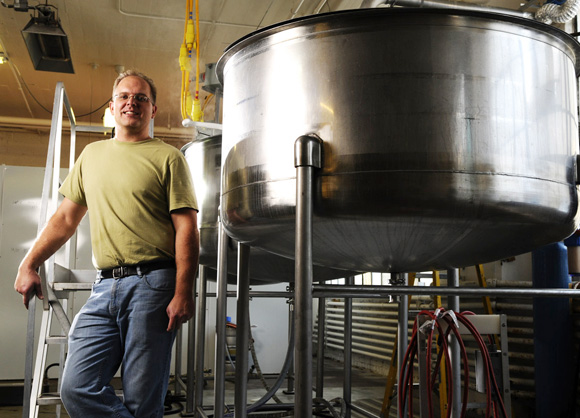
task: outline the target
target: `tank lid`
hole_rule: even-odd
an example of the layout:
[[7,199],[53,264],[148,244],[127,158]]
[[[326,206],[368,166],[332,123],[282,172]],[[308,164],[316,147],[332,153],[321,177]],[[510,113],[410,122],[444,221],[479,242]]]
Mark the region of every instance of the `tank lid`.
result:
[[339,11],[306,16],[281,22],[255,31],[239,39],[227,47],[217,64],[216,71],[220,84],[224,85],[223,73],[226,63],[238,52],[248,46],[275,34],[295,28],[313,26],[329,28],[335,25],[344,25],[345,22],[375,18],[400,18],[406,16],[439,15],[454,17],[458,16],[469,17],[498,22],[504,22],[534,30],[544,34],[554,36],[568,46],[570,57],[575,65],[576,75],[580,77],[580,43],[569,34],[555,27],[530,19],[514,15],[468,10],[441,8],[374,8],[372,9],[356,9]]

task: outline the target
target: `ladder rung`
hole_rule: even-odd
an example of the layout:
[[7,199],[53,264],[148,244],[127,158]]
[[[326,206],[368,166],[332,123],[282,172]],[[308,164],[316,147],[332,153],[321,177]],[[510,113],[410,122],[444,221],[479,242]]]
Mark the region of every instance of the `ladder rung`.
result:
[[62,344],[67,343],[68,340],[66,336],[50,336],[46,338],[46,343],[49,344]]
[[60,394],[57,392],[48,392],[40,395],[37,399],[37,405],[53,405],[60,404],[61,402]]
[[[61,402],[60,394],[57,392],[45,392],[40,395],[37,399],[37,405],[53,405],[60,404]],[[123,399],[123,390],[116,390],[115,393],[122,401]]]
[[52,287],[56,291],[74,291],[91,290],[92,288],[92,283],[75,283],[55,282]]

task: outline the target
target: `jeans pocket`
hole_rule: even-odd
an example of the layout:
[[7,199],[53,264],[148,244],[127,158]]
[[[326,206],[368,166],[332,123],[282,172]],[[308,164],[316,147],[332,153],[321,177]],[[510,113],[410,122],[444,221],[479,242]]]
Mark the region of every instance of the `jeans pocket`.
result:
[[175,289],[175,269],[163,269],[159,270],[156,270],[149,272],[143,276],[143,280],[148,287],[153,290],[162,291],[169,291],[173,292]]

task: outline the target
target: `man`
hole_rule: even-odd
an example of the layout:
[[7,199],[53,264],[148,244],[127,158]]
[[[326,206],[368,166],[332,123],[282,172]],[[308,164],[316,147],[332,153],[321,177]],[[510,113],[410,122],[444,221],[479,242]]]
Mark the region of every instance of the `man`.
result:
[[[164,399],[168,385],[171,350],[176,330],[193,316],[194,303],[193,292],[199,252],[199,238],[197,226],[197,206],[186,161],[177,149],[149,136],[149,125],[156,113],[156,90],[152,80],[138,72],[128,71],[119,75],[114,84],[110,108],[115,118],[115,138],[88,144],[59,191],[65,198],[21,263],[15,283],[15,289],[22,294],[26,308],[34,294],[43,299],[37,268],[71,237],[87,210],[91,217],[91,237],[94,263],[98,271],[90,298],[74,319],[69,336],[69,347],[60,396],[71,417],[162,417]],[[116,396],[110,382],[121,365],[124,402]]]

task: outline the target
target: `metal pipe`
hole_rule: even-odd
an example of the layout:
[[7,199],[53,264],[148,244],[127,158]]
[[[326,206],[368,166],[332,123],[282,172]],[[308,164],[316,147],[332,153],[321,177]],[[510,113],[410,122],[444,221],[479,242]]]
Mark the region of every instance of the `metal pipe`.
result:
[[[350,418],[351,414],[350,410],[350,406],[352,402],[352,338],[353,340],[352,331],[353,326],[352,303],[352,298],[347,298],[344,303],[344,369],[343,392],[343,396],[346,406],[346,413],[345,418]],[[346,284],[351,285],[354,283],[354,277],[352,276],[346,278]]]
[[[454,418],[459,418],[461,409],[461,367],[460,348],[458,340],[452,334],[450,347],[453,378],[453,393],[452,416]],[[455,288],[459,286],[459,273],[457,269],[451,269],[447,271],[447,286],[451,288]],[[449,309],[459,313],[460,310],[460,301],[459,296],[455,295],[448,296],[448,305]]]
[[[294,307],[294,301],[291,297],[288,301],[288,337],[289,343],[295,335]],[[289,395],[294,395],[295,391],[294,386],[294,359],[292,355],[291,363],[287,375],[287,389],[282,392]],[[288,290],[294,295],[294,284],[289,282]]]
[[[384,323],[395,324],[395,326],[398,322],[398,320],[395,316],[395,318],[385,318],[354,316],[355,319],[363,319],[368,322],[371,323]],[[326,314],[331,318],[338,318],[342,319],[343,315],[335,314]],[[329,319],[328,322],[334,323],[334,322],[338,323],[338,321],[334,321],[333,319]],[[396,312],[392,313],[396,315]],[[360,324],[363,325],[364,327],[364,324]]]
[[180,327],[176,335],[175,342],[174,341],[175,348],[174,371],[174,375],[175,377],[173,387],[174,385],[174,396],[181,396],[181,388],[180,384],[182,367],[182,362],[183,340],[183,327]]
[[[267,298],[292,298],[294,294],[293,292],[275,291],[251,291],[248,295],[252,298],[260,297]],[[237,293],[234,291],[227,291],[226,294],[227,297],[236,297]],[[206,297],[217,297],[217,293],[207,293]]]
[[[197,410],[198,407],[203,407],[204,370],[205,346],[204,348],[206,327],[207,281],[207,267],[203,265],[199,265],[199,285],[197,321],[195,343],[196,347],[195,352],[196,356],[195,361],[195,392],[192,406],[189,389],[192,385],[188,384],[188,395],[186,401],[186,413],[190,413]],[[188,372],[188,382],[190,381]]]
[[525,18],[532,18],[533,16],[531,13],[508,9],[488,6],[471,4],[471,3],[457,1],[435,0],[398,0],[394,1],[383,1],[383,4],[390,3],[396,6],[413,7],[438,8],[462,10],[473,11],[498,13]]
[[[398,387],[401,388],[401,383],[400,378],[403,365],[402,359],[407,349],[408,343],[408,298],[406,295],[402,295],[399,299],[398,320],[397,345],[398,378]],[[392,283],[398,286],[408,286],[408,273],[394,273],[392,276]],[[403,416],[405,413],[406,406],[401,404],[399,397],[397,397],[397,409],[399,416]]]
[[296,191],[296,218],[295,263],[296,308],[295,312],[296,320],[295,360],[296,380],[296,390],[294,415],[298,418],[307,418],[312,417],[312,284],[313,276],[312,253],[313,184],[314,169],[321,166],[321,140],[312,136],[300,136],[295,143]]
[[[382,310],[370,310],[354,309],[350,311],[352,312],[352,314],[356,317],[363,318],[367,318],[371,319],[373,317],[371,316],[365,316],[368,315],[380,315],[390,311]],[[343,309],[341,308],[335,308],[332,310],[339,312],[343,311]],[[396,310],[392,308],[392,312],[396,312]],[[393,308],[395,308],[395,305],[393,304]]]
[[214,366],[215,373],[214,388],[214,416],[219,417],[224,417],[225,391],[225,362],[226,328],[227,296],[227,267],[228,237],[222,223],[219,221],[218,249],[217,282],[217,288],[216,295],[217,299],[216,306],[216,338]]
[[316,386],[316,398],[323,398],[324,386],[324,344],[325,340],[326,318],[326,309],[325,305],[326,299],[324,298],[319,299],[318,312],[317,350],[317,363]]
[[243,418],[247,417],[247,385],[249,342],[250,325],[249,322],[249,296],[250,280],[249,269],[250,247],[242,243],[238,243],[238,270],[237,293],[237,316],[236,339],[236,357],[235,380],[234,409],[236,418]]
[[356,285],[352,286],[342,285],[337,285],[315,284],[313,287],[313,296],[330,298],[334,297],[371,298],[383,298],[390,295],[443,295],[476,296],[515,297],[520,298],[537,297],[535,296],[550,297],[580,298],[580,290],[564,289],[528,289],[464,288],[460,287],[452,288],[448,288],[415,286],[376,286]]
[[[396,306],[396,304],[395,303],[391,303],[369,302],[354,302],[353,300],[352,306],[355,307],[379,307],[390,308]],[[342,301],[329,301],[328,300],[327,305],[334,306],[344,306],[344,302]],[[357,310],[353,310],[354,313]]]

